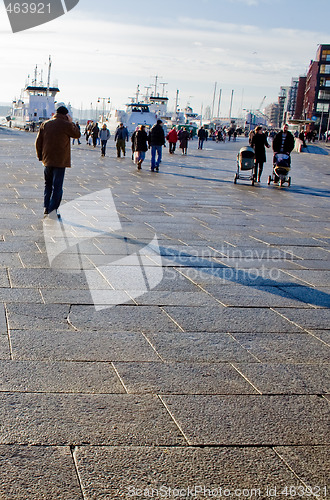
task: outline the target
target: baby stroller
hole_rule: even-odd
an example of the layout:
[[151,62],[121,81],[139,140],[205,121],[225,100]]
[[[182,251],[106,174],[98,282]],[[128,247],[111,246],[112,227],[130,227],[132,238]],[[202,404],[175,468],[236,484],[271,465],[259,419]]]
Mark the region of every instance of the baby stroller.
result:
[[239,152],[237,156],[237,171],[235,175],[234,182],[236,184],[238,179],[246,180],[251,181],[251,185],[254,185],[254,165],[255,153],[253,147],[242,147]]
[[276,183],[280,182],[280,186],[283,186],[286,182],[290,187],[291,183],[291,177],[288,177],[288,173],[290,172],[291,164],[291,160],[290,155],[283,153],[275,153],[273,160],[273,174],[268,177],[268,186],[272,182]]

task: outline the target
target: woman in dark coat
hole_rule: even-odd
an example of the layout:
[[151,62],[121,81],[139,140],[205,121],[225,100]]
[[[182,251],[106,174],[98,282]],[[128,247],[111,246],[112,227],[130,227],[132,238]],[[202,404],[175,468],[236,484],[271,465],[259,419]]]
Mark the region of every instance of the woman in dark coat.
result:
[[256,182],[260,182],[261,175],[263,170],[263,165],[266,161],[266,147],[269,148],[270,146],[268,143],[266,134],[262,133],[262,126],[256,126],[255,133],[251,141],[251,145],[255,151],[255,164],[254,175]]
[[180,130],[178,134],[178,138],[180,142],[180,146],[179,146],[182,150],[182,154],[187,154],[188,143],[189,137],[189,133],[186,129],[185,126],[184,128]]
[[146,151],[148,150],[148,135],[145,130],[145,125],[141,125],[137,131],[136,132],[134,138],[134,153],[136,156],[137,169],[141,169],[142,168],[142,164],[145,158]]

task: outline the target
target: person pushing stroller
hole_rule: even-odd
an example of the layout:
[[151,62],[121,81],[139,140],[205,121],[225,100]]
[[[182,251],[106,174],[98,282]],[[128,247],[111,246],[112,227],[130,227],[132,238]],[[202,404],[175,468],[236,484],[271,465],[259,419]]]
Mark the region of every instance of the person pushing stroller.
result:
[[[279,153],[288,155],[289,159],[291,153],[294,148],[295,141],[292,133],[288,129],[288,124],[284,123],[282,129],[274,138],[272,146],[275,154]],[[274,172],[274,182],[277,183],[279,182],[279,177]]]

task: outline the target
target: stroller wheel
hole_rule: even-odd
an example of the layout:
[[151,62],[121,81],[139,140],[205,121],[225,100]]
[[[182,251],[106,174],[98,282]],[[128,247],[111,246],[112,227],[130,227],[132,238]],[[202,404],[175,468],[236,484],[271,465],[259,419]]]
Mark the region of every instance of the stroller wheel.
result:
[[288,180],[288,186],[292,185],[291,184],[291,177],[289,177]]
[[284,180],[282,179],[280,179],[280,187],[282,187],[284,183]]
[[271,180],[271,176],[268,176],[268,179],[267,184],[270,185],[272,178]]
[[235,174],[234,180],[234,184],[238,183],[237,182],[237,174]]
[[254,178],[252,178],[251,183],[251,184],[253,187],[255,182]]

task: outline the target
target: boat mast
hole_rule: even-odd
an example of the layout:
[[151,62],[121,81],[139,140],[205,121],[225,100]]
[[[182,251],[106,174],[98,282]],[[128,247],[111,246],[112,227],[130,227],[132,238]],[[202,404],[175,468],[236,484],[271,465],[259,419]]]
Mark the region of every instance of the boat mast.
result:
[[52,64],[51,60],[51,56],[49,56],[48,74],[47,85],[47,89],[46,93],[47,97],[49,95],[50,81],[51,64]]
[[177,90],[176,93],[175,111],[175,120],[177,124],[178,116],[178,104],[179,94],[179,90]]

